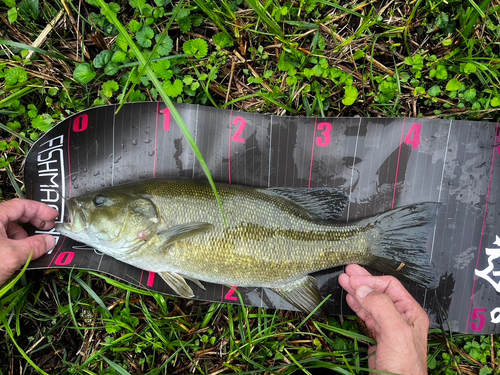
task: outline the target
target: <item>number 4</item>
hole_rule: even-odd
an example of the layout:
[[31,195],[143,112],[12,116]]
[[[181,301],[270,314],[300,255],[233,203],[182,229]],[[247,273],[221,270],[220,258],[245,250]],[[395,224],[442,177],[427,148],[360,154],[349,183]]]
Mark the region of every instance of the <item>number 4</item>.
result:
[[413,123],[404,141],[405,144],[412,145],[413,150],[414,149],[418,149],[421,142],[420,140],[421,130],[421,124],[419,123]]

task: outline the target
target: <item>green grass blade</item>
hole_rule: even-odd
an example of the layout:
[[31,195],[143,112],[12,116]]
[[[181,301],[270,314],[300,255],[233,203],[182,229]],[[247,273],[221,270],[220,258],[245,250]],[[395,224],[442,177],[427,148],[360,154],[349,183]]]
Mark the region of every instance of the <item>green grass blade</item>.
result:
[[360,340],[360,341],[368,343],[372,345],[376,345],[376,341],[373,339],[364,335],[353,332],[339,328],[338,328],[325,324],[314,321],[314,324],[317,328],[320,327],[325,329],[351,338]]
[[101,354],[100,355],[100,356],[104,361],[108,363],[110,367],[114,369],[118,374],[125,375],[130,375],[130,373],[117,364]]
[[[360,18],[363,18],[367,17],[361,14],[339,5],[325,0],[318,0],[318,3],[322,3],[322,4],[330,6],[338,9],[349,14],[356,16]],[[364,4],[365,3],[360,3],[362,4],[356,4],[358,7]]]
[[25,198],[25,196],[18,184],[13,173],[10,168],[10,164],[8,167],[7,165],[5,169],[6,171],[8,176],[11,183],[19,197],[24,198]]
[[60,60],[71,62],[78,62],[76,61],[65,57],[65,56],[58,54],[46,51],[45,50],[21,43],[16,42],[7,40],[0,40],[0,45],[4,45],[14,47],[20,48],[24,50],[27,50],[41,54]]
[[28,138],[12,130],[5,125],[1,123],[0,124],[0,129],[1,129],[17,137],[27,143],[31,146],[35,143],[34,142]]
[[0,108],[10,105],[10,102],[16,100],[20,99],[33,91],[34,91],[41,87],[42,86],[36,86],[42,82],[38,80],[35,81],[28,86],[1,100],[0,101]]
[[146,74],[157,90],[163,100],[170,110],[172,116],[178,125],[194,152],[212,188],[225,224],[227,227],[227,222],[223,208],[222,201],[217,190],[209,169],[197,145],[186,124],[169,97],[155,73],[147,63],[148,62],[124,27],[118,19],[116,12],[112,11],[107,3],[103,0],[95,0],[107,18],[117,29],[127,42],[133,52],[141,64],[145,69]]
[[[221,31],[225,34],[232,40],[231,34],[227,30],[224,26],[225,22],[218,14],[222,13],[216,2],[210,2],[203,0],[195,0],[195,3],[205,12],[212,22],[214,22]],[[213,9],[218,10],[218,13],[214,12]]]
[[103,309],[107,314],[109,318],[113,316],[109,310],[102,300],[94,291],[90,286],[78,277],[73,276],[71,273],[70,277],[82,286],[89,294]]
[[269,29],[275,36],[284,41],[284,34],[283,32],[275,20],[271,18],[271,17],[259,0],[246,0],[246,2],[257,14],[261,20]]
[[19,352],[28,363],[35,369],[40,373],[44,375],[49,375],[35,364],[31,359],[18,344],[14,337],[14,335],[8,323],[5,318],[2,321],[3,325],[9,336],[12,341],[18,350]]

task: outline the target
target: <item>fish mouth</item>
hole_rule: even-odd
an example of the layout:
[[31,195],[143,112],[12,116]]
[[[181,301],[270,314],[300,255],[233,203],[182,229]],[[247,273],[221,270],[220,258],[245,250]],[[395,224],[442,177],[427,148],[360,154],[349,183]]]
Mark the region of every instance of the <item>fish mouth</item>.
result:
[[65,232],[78,233],[85,231],[88,227],[88,222],[87,217],[84,210],[82,209],[80,204],[73,199],[67,199],[65,203],[68,210],[68,216],[67,221],[56,225],[56,229],[57,229],[63,234]]

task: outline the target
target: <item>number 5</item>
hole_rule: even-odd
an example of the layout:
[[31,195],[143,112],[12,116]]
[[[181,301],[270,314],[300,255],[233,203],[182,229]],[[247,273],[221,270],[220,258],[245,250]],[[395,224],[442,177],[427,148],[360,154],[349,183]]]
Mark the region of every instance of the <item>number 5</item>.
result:
[[486,320],[486,318],[485,313],[487,309],[485,308],[474,308],[473,311],[472,315],[472,319],[479,319],[479,322],[471,322],[470,328],[475,331],[481,331],[484,327]]

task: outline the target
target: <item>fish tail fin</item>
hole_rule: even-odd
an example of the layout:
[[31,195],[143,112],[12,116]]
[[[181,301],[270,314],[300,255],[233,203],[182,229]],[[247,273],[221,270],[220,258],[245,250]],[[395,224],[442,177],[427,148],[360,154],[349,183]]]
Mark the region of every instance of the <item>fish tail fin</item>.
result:
[[436,288],[439,283],[439,275],[433,266],[426,250],[426,244],[433,230],[437,217],[437,213],[440,203],[427,202],[398,208],[368,219],[375,228],[379,230],[380,240],[377,245],[372,248],[370,252],[374,256],[368,265],[380,271],[394,276],[401,280],[426,288]]

